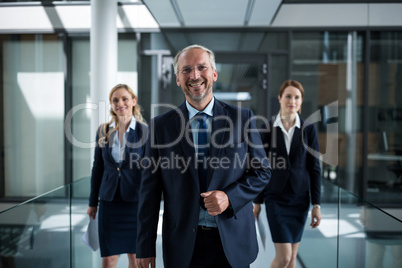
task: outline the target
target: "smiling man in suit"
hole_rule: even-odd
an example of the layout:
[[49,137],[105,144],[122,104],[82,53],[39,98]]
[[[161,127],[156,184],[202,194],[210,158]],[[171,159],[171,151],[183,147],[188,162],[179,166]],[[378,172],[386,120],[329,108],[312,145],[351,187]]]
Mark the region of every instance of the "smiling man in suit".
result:
[[154,118],[150,125],[150,134],[146,148],[146,155],[149,159],[149,165],[144,170],[140,192],[139,211],[138,218],[137,261],[140,268],[155,267],[157,228],[159,217],[160,203],[162,193],[164,200],[163,226],[162,231],[164,268],[210,267],[247,267],[256,259],[258,247],[251,201],[263,190],[269,181],[271,172],[269,161],[262,146],[261,140],[255,125],[255,120],[251,111],[226,104],[213,97],[213,84],[218,78],[213,52],[203,46],[193,45],[182,49],[173,60],[177,85],[181,87],[186,99],[184,103],[175,109]]

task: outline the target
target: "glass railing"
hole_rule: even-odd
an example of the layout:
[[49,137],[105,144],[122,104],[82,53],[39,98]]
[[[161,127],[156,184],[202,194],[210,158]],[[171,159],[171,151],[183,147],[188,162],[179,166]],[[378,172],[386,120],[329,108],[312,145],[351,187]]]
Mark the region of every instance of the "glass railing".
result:
[[4,267],[70,267],[70,244],[71,208],[69,198],[60,198],[60,196],[69,196],[70,186],[58,188],[48,193],[4,211],[0,215],[0,243],[1,247],[0,258],[0,263],[5,264]]
[[378,267],[391,268],[402,267],[402,221],[397,219],[393,215],[401,215],[400,220],[402,217],[402,207],[386,209],[380,209],[368,203],[354,195],[332,184],[327,181],[323,181],[322,202],[322,221],[320,227],[316,230],[311,229],[308,221],[299,249],[299,259],[304,266],[310,268],[320,268],[324,267],[329,268],[333,267],[346,268],[366,267],[371,268]]
[[[0,267],[25,268],[35,267],[58,268],[62,267],[71,268],[90,268],[101,267],[101,259],[99,251],[94,252],[81,241],[89,220],[86,214],[89,191],[89,178],[84,178],[69,185],[64,186],[4,211],[0,212]],[[309,225],[311,217],[309,216],[299,250],[299,262],[297,267],[317,268],[328,267],[346,268],[365,267],[402,267],[402,222],[386,212],[367,203],[355,196],[326,181],[323,181],[322,202],[322,221],[320,227],[312,230]],[[250,268],[267,268],[275,255],[263,209],[262,210],[261,220],[266,232],[266,238],[263,242],[259,235],[260,252],[256,261],[252,264]],[[162,268],[160,234],[158,232],[157,253],[157,268]],[[126,255],[119,260],[117,268],[128,267]]]
[[25,268],[35,268],[44,267],[48,268],[57,267],[101,267],[101,262],[98,251],[94,253],[81,241],[81,237],[86,230],[88,219],[86,212],[88,203],[87,198],[89,191],[89,178],[84,178],[69,185],[63,186],[16,206],[0,212],[0,267]]

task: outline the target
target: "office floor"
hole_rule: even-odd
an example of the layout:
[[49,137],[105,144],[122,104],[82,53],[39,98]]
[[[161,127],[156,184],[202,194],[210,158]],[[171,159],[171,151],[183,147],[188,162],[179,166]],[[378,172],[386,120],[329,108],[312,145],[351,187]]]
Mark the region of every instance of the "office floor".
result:
[[[26,268],[48,267],[66,268],[70,267],[70,261],[74,262],[72,267],[101,267],[101,260],[99,251],[93,252],[80,240],[87,227],[88,221],[86,214],[86,201],[78,200],[73,203],[71,212],[65,203],[54,202],[44,205],[47,210],[38,210],[38,207],[22,206],[15,210],[0,215],[0,225],[5,233],[0,236],[2,247],[0,257],[0,268],[4,260],[14,265],[3,267]],[[300,256],[305,266],[309,268],[335,267],[368,267],[374,257],[376,261],[384,265],[378,267],[402,267],[402,248],[401,238],[388,241],[367,240],[361,220],[361,207],[354,202],[347,203],[322,203],[322,210],[323,219],[319,228],[313,229],[309,226],[310,214],[307,221],[306,228],[299,249]],[[265,209],[262,209],[261,219],[266,233],[265,248],[260,237],[259,240],[259,255],[250,268],[268,268],[274,256],[274,247],[272,243],[266,220]],[[375,214],[371,221],[376,228],[395,228],[395,231],[401,230],[400,222],[395,219],[387,217],[381,212],[375,210],[370,212]],[[159,227],[157,245],[157,268],[163,268],[161,241],[161,229]],[[124,268],[128,267],[127,257],[123,254],[118,263],[118,268]],[[70,247],[70,236],[69,227],[70,221],[73,226],[71,239],[72,247]],[[4,241],[13,242],[12,246],[8,247]],[[296,268],[303,268],[302,264],[298,264]],[[382,248],[379,249],[378,242],[381,242]],[[400,245],[393,246],[397,241]],[[71,248],[73,254],[68,254]],[[391,263],[401,264],[395,266]]]
[[[268,268],[275,254],[274,247],[273,243],[272,243],[267,221],[266,215],[264,206],[262,207],[260,220],[262,221],[262,225],[266,233],[265,236],[265,242],[263,245],[262,240],[260,235],[258,236],[259,252],[256,260],[251,264],[250,268]],[[161,246],[161,226],[159,226],[159,229],[157,241],[158,244],[157,249],[157,253],[156,268],[164,268],[163,264]],[[128,268],[128,260],[126,255],[120,257],[117,268]],[[297,262],[296,268],[302,268],[301,264]]]
[[[299,258],[307,268],[366,267],[373,263],[380,263],[376,267],[402,267],[402,227],[400,221],[379,210],[374,207],[362,206],[360,199],[343,191],[332,191],[324,187],[322,205],[322,222],[319,228],[313,229],[309,226],[310,214],[308,217],[304,234],[299,249]],[[27,203],[10,210],[0,213],[0,267],[29,268],[46,267],[50,268],[87,267],[101,267],[101,260],[99,251],[93,252],[80,240],[87,228],[88,218],[86,214],[87,206],[87,199],[78,199],[69,200],[56,197],[48,196],[36,202]],[[265,248],[260,237],[258,242],[260,251],[258,257],[250,268],[264,268],[269,266],[275,254],[269,231],[264,208],[260,219],[266,233]],[[157,268],[163,268],[161,241],[161,224],[158,230],[157,251]],[[117,264],[119,268],[128,267],[127,257],[123,255]],[[369,237],[367,230],[389,236],[380,238]],[[394,208],[394,215],[402,215],[402,210]],[[160,211],[160,223],[161,223],[163,211]],[[297,268],[304,267],[298,263]]]

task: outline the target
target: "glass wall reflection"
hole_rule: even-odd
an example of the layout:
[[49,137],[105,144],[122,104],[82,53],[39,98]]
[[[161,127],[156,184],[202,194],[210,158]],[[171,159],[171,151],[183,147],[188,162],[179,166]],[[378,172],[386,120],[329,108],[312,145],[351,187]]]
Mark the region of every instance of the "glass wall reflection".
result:
[[[318,111],[322,117],[318,123],[320,148],[321,153],[327,155],[327,159],[323,163],[324,176],[342,187],[356,193],[362,186],[363,175],[362,171],[363,165],[363,141],[362,114],[364,102],[364,87],[363,38],[362,34],[354,32],[308,32],[306,33],[294,33],[292,43],[292,64],[291,77],[299,81],[304,85],[305,93],[302,112],[302,116],[306,118]],[[329,104],[335,104],[337,111],[336,118],[328,118],[326,112]],[[331,132],[327,126],[331,123],[337,124],[337,132]]]
[[[107,121],[111,120],[109,111],[110,107],[109,96],[103,96],[106,102],[102,103],[91,103],[90,92],[90,46],[89,37],[77,37],[72,39],[72,75],[72,106],[70,111],[73,114],[72,119],[71,130],[66,130],[71,132],[74,139],[72,143],[72,180],[74,181],[83,177],[90,175],[93,158],[91,144],[95,141],[95,137],[91,137],[90,124],[90,120],[96,120],[100,123],[105,123],[100,121],[105,117]],[[129,85],[137,95],[140,106],[142,102],[141,95],[138,94],[137,50],[137,45],[134,34],[133,35],[120,36],[118,42],[118,71],[116,84],[120,83]],[[93,109],[89,107],[98,107]]]
[[64,184],[64,97],[63,44],[58,35],[38,35],[30,35],[2,36],[2,60],[1,64],[3,75],[2,94],[3,98],[2,105],[3,120],[2,125],[4,149],[3,169],[4,181],[4,192],[6,197],[34,197]]
[[377,203],[381,206],[387,208],[391,208],[398,204],[402,203],[402,106],[402,91],[397,89],[402,79],[402,32],[385,32],[372,32],[370,45],[370,80],[369,103],[369,125],[368,170],[368,192],[367,199],[372,202]]

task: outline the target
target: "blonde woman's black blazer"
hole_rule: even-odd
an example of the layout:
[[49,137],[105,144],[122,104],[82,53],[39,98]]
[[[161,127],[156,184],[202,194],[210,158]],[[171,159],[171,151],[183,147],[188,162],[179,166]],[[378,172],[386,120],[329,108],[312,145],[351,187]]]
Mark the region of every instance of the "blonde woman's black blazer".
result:
[[137,121],[135,130],[130,129],[127,139],[125,150],[125,156],[124,161],[120,164],[116,163],[112,155],[112,149],[109,142],[102,146],[98,145],[100,129],[98,129],[96,140],[96,145],[92,170],[91,181],[91,190],[89,200],[89,206],[97,206],[99,199],[106,201],[112,201],[114,197],[118,186],[122,200],[129,202],[138,202],[139,189],[141,181],[141,160],[144,155],[145,149],[145,144],[148,133],[148,129],[147,126]]

